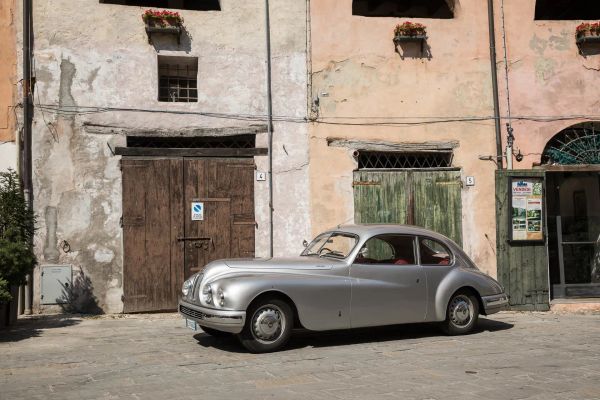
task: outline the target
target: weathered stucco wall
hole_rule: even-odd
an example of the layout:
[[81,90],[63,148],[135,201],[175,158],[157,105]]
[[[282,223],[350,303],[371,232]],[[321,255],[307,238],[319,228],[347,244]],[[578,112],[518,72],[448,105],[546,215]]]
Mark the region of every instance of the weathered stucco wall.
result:
[[[591,119],[600,120],[600,46],[590,47],[588,53],[581,55],[575,41],[575,29],[582,21],[535,21],[535,0],[504,2],[511,108],[513,116],[533,118],[513,121],[515,140],[515,153],[520,149],[525,156],[521,163],[514,162],[514,169],[529,169],[536,163],[540,163],[541,155],[548,141],[562,130],[580,122]],[[499,70],[502,114],[507,115],[505,71],[503,59],[499,58]],[[500,0],[496,0],[497,19],[498,55],[503,57]],[[572,118],[581,115],[597,117],[584,119]]]
[[[35,50],[37,86],[36,102],[67,110],[90,107],[89,112],[61,113],[37,107],[34,119],[34,164],[35,210],[40,217],[35,246],[41,263],[69,263],[89,277],[99,306],[108,313],[122,311],[122,231],[118,223],[122,214],[121,177],[118,160],[109,147],[125,146],[125,133],[129,129],[182,131],[197,128],[224,127],[242,127],[257,123],[238,115],[266,115],[266,88],[264,3],[259,0],[244,2],[221,0],[222,11],[209,12],[178,10],[184,18],[188,34],[178,48],[173,39],[155,38],[153,46],[149,44],[141,18],[144,8],[101,4],[96,0],[79,0],[77,8],[68,0],[42,0],[34,2]],[[275,255],[300,251],[302,239],[308,236],[308,161],[306,125],[278,120],[275,124],[274,154],[275,188]],[[303,119],[306,113],[306,8],[303,2],[286,0],[273,2],[271,11],[272,29],[274,114]],[[157,101],[157,55],[198,56],[198,76],[199,98],[197,103],[161,103]],[[255,182],[257,232],[256,251],[259,257],[268,253],[268,187],[266,182]],[[219,118],[200,115],[181,115],[156,112],[126,112],[109,108],[128,108],[227,114]],[[41,309],[38,270],[34,298],[36,308]],[[267,171],[267,157],[256,157],[257,170]],[[257,135],[257,145],[262,148],[267,142],[266,133]],[[63,241],[68,241],[71,252],[62,251]]]
[[[437,119],[459,119],[472,116],[494,116],[489,55],[487,9],[479,0],[460,0],[453,20],[419,19],[427,26],[428,38],[425,52],[416,44],[403,45],[396,53],[392,40],[394,27],[407,19],[352,16],[352,0],[324,0],[311,3],[312,74],[312,99],[319,98],[318,121],[310,126],[312,224],[313,232],[341,223],[354,221],[352,175],[357,166],[350,149],[327,146],[327,139],[332,137],[405,143],[440,141],[459,141],[459,147],[455,149],[453,165],[462,168],[463,177],[475,176],[476,186],[462,189],[464,248],[481,268],[492,275],[496,275],[495,244],[494,178],[495,164],[479,160],[478,155],[495,155],[495,135],[493,121],[430,123]],[[380,122],[419,122],[414,125],[384,124]]]
[[[0,117],[0,143],[14,141],[15,139],[15,128],[16,120],[14,107],[17,94],[16,90],[17,86],[16,69],[17,65],[16,36],[15,21],[19,20],[16,16],[15,0],[3,0],[0,4]],[[13,145],[9,146],[2,146],[0,154],[0,166],[11,166],[14,168],[16,161],[16,154],[13,150]]]

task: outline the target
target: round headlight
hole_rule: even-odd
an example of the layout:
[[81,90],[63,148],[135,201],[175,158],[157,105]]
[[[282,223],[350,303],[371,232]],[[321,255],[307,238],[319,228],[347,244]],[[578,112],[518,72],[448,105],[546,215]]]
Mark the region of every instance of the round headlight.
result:
[[189,279],[185,281],[182,287],[182,292],[183,296],[188,296],[193,287],[194,283],[193,279]]
[[208,304],[211,304],[213,299],[212,298],[212,288],[210,284],[206,284],[204,287],[202,292],[204,297],[204,301]]
[[225,303],[225,298],[223,290],[220,287],[217,292],[217,296],[220,306],[223,307]]

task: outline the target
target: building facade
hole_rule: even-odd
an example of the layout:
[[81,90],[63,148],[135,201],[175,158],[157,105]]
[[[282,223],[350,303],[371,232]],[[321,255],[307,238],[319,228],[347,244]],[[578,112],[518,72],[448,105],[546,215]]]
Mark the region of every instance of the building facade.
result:
[[[576,34],[582,23],[600,20],[600,8],[588,2],[530,0],[519,2],[460,0],[335,0],[270,2],[273,141],[269,141],[265,1],[83,0],[77,9],[65,0],[38,0],[33,8],[35,78],[33,134],[34,205],[39,225],[35,245],[40,264],[34,275],[34,311],[135,312],[173,309],[182,279],[216,258],[299,254],[302,241],[327,228],[347,223],[398,223],[419,225],[444,233],[462,246],[483,271],[499,279],[508,290],[514,308],[547,310],[552,300],[600,296],[600,252],[598,244],[600,220],[598,79],[600,48],[592,32]],[[164,17],[142,16],[150,5],[179,13],[184,22]],[[490,32],[494,32],[496,64],[492,65]],[[270,201],[269,151],[272,158],[272,205]],[[489,2],[495,9],[489,21]]]
[[0,40],[3,44],[0,47],[0,79],[0,171],[5,171],[10,168],[16,170],[17,168],[17,156],[18,150],[16,141],[17,129],[17,110],[15,109],[17,102],[17,88],[19,87],[17,79],[16,23],[20,20],[16,10],[15,1],[11,0],[0,3]]
[[[70,1],[34,1],[35,114],[33,123],[34,203],[39,228],[35,245],[40,264],[34,275],[34,310],[39,311],[62,309],[111,313],[173,309],[184,277],[196,271],[213,258],[267,256],[270,251],[270,225],[269,208],[266,39],[264,2],[223,0],[212,2],[168,1],[113,1],[83,0],[75,8]],[[303,1],[277,1],[271,5],[273,121],[273,254],[299,252],[310,231],[308,215],[308,147],[305,121],[307,97],[306,60],[306,7]],[[142,15],[150,5],[180,13],[184,25],[165,26],[144,23]]]

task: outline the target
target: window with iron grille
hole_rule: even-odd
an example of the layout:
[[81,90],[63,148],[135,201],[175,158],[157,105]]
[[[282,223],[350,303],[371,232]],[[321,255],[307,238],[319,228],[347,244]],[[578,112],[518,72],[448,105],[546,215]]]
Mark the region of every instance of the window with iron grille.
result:
[[422,18],[450,19],[454,18],[454,6],[455,0],[353,0],[352,5],[352,14],[356,15],[372,17],[399,17]]
[[205,136],[189,137],[161,137],[139,136],[127,136],[127,147],[156,148],[236,148],[243,149],[254,148],[256,140],[255,135],[251,134],[239,135],[219,137]]
[[417,152],[413,153],[397,152],[386,152],[360,151],[358,157],[358,169],[412,169],[435,168],[447,168],[452,166],[452,152]]
[[536,0],[535,17],[536,20],[595,20],[600,19],[600,2],[588,0]]
[[115,4],[129,6],[136,6],[156,8],[161,8],[182,9],[189,10],[212,11],[220,11],[221,9],[219,0],[100,0],[100,3],[109,4]]
[[197,78],[198,70],[198,59],[191,57],[182,57],[158,56],[158,73],[159,81],[158,100],[162,102],[198,102]]

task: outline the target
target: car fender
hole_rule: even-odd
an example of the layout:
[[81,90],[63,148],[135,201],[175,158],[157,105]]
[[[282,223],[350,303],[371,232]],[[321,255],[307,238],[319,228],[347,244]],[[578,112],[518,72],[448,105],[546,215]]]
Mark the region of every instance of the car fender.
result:
[[438,286],[435,296],[435,321],[444,321],[446,318],[447,307],[452,296],[459,290],[463,288],[469,288],[475,291],[479,297],[488,296],[503,293],[502,288],[494,279],[483,273],[477,270],[457,267],[447,274]]

